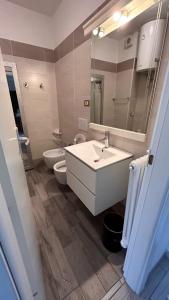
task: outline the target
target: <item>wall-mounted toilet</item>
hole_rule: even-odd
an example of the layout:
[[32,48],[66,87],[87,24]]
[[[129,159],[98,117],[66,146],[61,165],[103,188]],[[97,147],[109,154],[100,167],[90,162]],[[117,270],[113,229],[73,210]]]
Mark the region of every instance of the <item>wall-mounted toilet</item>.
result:
[[62,148],[57,148],[55,149],[49,150],[44,152],[43,155],[44,160],[48,168],[53,169],[54,164],[65,159],[65,150]]
[[67,183],[66,171],[67,171],[66,165],[66,161],[64,159],[63,161],[57,162],[53,167],[53,168],[55,175],[56,178],[59,183],[62,184],[66,185]]
[[[57,180],[60,184],[67,184],[66,170],[67,170],[66,166],[65,155],[65,150],[62,148],[57,148],[55,149],[49,150],[44,152],[43,155],[44,160],[48,168],[54,170],[55,176]],[[74,144],[79,143],[85,142],[86,141],[86,137],[82,134],[77,134],[74,139]],[[61,135],[60,131],[56,130],[57,131],[52,134],[57,137]]]
[[[54,169],[55,176],[57,180],[60,184],[65,184],[66,186],[67,182],[67,177],[66,173],[67,169],[66,164],[66,160],[62,160],[64,161],[57,162],[53,167],[53,171]],[[85,142],[86,141],[86,137],[82,134],[77,134],[74,139],[74,144],[79,143]]]

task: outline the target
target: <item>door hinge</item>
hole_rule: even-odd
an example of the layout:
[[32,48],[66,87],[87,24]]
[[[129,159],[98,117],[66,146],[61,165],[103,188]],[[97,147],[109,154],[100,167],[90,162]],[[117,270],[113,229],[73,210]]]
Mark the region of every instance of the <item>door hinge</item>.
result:
[[148,161],[148,165],[152,165],[153,164],[154,156],[155,155],[149,154]]

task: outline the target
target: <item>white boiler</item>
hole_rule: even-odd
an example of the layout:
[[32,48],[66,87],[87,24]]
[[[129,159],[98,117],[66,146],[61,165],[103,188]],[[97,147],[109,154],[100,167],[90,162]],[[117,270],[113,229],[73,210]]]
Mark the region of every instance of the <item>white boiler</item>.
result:
[[154,20],[147,23],[142,26],[141,29],[139,39],[138,50],[137,65],[136,70],[139,71],[147,70],[148,69],[157,67],[157,61],[159,60],[163,38],[165,25],[165,20],[163,19],[159,19],[161,20]]

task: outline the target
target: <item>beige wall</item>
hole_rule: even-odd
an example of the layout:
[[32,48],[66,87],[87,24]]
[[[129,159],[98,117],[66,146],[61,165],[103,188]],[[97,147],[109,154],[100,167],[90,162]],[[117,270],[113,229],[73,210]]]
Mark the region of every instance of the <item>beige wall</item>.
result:
[[[53,141],[52,132],[54,128],[59,127],[59,122],[57,102],[56,84],[55,71],[55,64],[46,62],[39,61],[17,57],[4,55],[4,61],[14,62],[16,63],[20,87],[21,93],[21,99],[23,106],[24,112],[28,133],[30,139],[30,143],[33,160],[41,158],[43,151],[53,148],[56,146]],[[28,88],[23,87],[24,82],[28,82],[29,86]],[[44,88],[42,89],[39,88],[40,83],[44,83]]]
[[78,0],[68,1],[70,0],[62,0],[55,14],[53,19],[54,37],[55,46],[57,46],[67,37],[83,22],[94,12],[102,5],[103,5],[109,2],[110,0]]
[[56,78],[58,95],[59,113],[60,121],[60,125],[63,135],[63,142],[67,144],[72,143],[75,135],[78,131],[78,118],[80,117],[85,118],[89,120],[90,116],[90,107],[84,107],[84,103],[83,103],[85,99],[90,99],[90,40],[88,40],[59,60],[56,64]]
[[30,9],[27,9],[18,5],[14,4],[15,1],[10,1],[0,0],[0,38],[8,39],[33,45],[54,49],[55,45],[54,40],[54,34],[53,19],[50,17],[43,14],[38,13]]

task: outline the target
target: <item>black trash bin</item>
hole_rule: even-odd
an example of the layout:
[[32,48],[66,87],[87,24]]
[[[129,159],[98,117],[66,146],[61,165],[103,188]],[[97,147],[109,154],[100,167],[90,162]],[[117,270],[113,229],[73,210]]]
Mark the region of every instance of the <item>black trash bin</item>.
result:
[[121,250],[122,248],[120,243],[122,236],[123,225],[124,219],[120,215],[113,213],[108,213],[104,218],[103,229],[102,240],[104,245],[109,251],[113,252],[117,252]]

